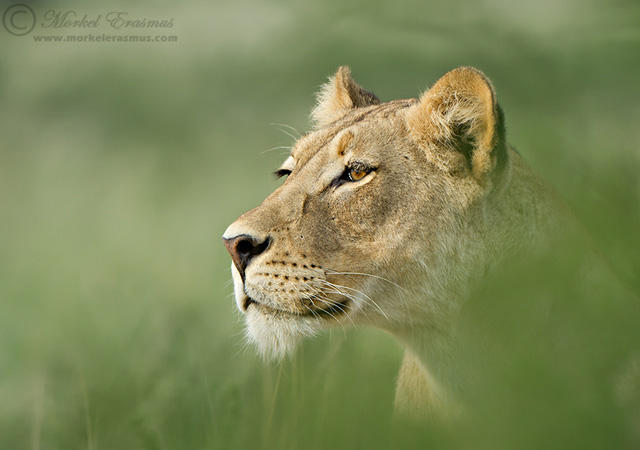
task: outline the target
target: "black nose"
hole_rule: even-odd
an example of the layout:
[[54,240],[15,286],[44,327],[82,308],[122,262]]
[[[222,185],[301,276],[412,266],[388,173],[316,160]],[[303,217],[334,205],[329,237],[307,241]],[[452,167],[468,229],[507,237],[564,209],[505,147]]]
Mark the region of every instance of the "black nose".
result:
[[243,281],[244,281],[246,268],[252,259],[266,250],[269,245],[270,240],[267,238],[261,241],[253,236],[244,234],[229,239],[223,238],[224,243],[231,256],[234,263]]

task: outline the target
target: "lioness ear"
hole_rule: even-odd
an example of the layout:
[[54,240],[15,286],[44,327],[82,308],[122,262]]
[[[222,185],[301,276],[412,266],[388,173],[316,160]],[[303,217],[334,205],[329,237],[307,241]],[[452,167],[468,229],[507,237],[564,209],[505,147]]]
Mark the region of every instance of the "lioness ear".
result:
[[480,182],[496,167],[504,146],[504,127],[501,112],[496,100],[495,92],[491,83],[479,70],[468,67],[460,67],[446,74],[429,90],[422,95],[418,103],[409,110],[407,116],[407,123],[415,138],[431,155],[439,163],[452,173],[471,174]]
[[379,99],[372,93],[365,90],[352,79],[350,69],[346,66],[340,66],[336,73],[322,88],[317,97],[317,104],[311,114],[311,118],[315,128],[320,128],[329,124],[341,118],[353,108],[363,107],[380,103]]

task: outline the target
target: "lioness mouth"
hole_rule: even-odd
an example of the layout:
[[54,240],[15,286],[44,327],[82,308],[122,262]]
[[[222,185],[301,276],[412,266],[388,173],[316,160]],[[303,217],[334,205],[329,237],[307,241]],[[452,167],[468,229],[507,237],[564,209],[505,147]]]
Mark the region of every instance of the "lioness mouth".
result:
[[246,311],[247,311],[250,305],[253,304],[258,304],[253,299],[247,296],[246,296],[243,303],[243,310]]
[[[251,305],[255,305],[257,307],[264,308],[271,311],[300,317],[313,316],[319,317],[326,316],[336,318],[337,315],[346,314],[348,301],[347,299],[339,302],[333,302],[324,308],[312,309],[301,313],[288,311],[270,306],[256,301],[250,297],[246,296],[243,303],[243,311],[246,313]],[[328,302],[324,301],[322,302],[326,303]]]
[[312,311],[304,315],[327,315],[331,317],[331,318],[335,318],[339,315],[346,314],[347,310],[347,305],[348,301],[346,299],[340,302],[334,302],[325,308]]

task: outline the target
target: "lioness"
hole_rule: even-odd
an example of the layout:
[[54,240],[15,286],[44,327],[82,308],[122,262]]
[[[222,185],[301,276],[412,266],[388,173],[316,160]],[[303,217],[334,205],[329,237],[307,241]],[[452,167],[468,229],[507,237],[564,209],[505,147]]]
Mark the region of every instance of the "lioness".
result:
[[232,268],[237,306],[246,315],[248,334],[263,354],[277,359],[293,350],[299,339],[331,327],[360,324],[378,327],[394,335],[406,348],[396,395],[396,409],[419,414],[439,413],[451,404],[445,384],[448,377],[448,349],[457,313],[470,290],[492,264],[547,235],[554,228],[558,209],[553,194],[505,140],[504,118],[491,83],[480,70],[464,66],[449,72],[418,99],[397,100],[384,103],[353,80],[347,67],[341,67],[321,91],[312,114],[313,131],[299,139],[277,174],[288,179],[257,208],[249,211],[228,227],[222,238],[233,260]]

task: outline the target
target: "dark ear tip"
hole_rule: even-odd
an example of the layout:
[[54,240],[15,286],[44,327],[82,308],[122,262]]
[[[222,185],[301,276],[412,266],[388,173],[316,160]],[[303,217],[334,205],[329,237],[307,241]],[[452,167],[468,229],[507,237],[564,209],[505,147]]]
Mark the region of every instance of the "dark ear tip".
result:
[[485,74],[483,71],[474,67],[470,66],[460,66],[448,72],[445,76],[460,78],[460,77],[473,78],[480,78],[488,82],[489,82],[489,78]]
[[350,68],[347,65],[338,67],[338,71],[336,74],[336,78],[342,85],[351,99],[353,107],[365,107],[371,105],[379,104],[380,102],[376,95],[371,92],[366,90],[355,81],[352,77]]
[[355,83],[351,75],[351,71],[349,67],[345,65],[338,67],[338,68],[333,78],[339,83],[346,89],[350,89],[348,88]]
[[495,109],[497,106],[496,93],[494,85],[490,79],[483,71],[471,66],[460,66],[449,73],[453,75],[460,80],[465,80],[470,85],[475,84],[477,90],[478,84],[473,83],[473,81],[487,87]]
[[363,89],[351,76],[351,71],[348,66],[344,65],[338,68],[334,76],[330,78],[328,83],[323,86],[317,98],[317,104],[311,114],[311,118],[316,129],[327,125],[337,120],[345,115],[349,111],[355,108],[364,107],[381,103],[379,99],[372,93]]
[[466,72],[471,73],[482,76],[483,78],[487,78],[485,74],[479,69],[476,68],[472,66],[461,66],[453,70],[453,72]]
[[351,73],[349,66],[345,65],[340,65],[337,70],[337,74],[339,74],[349,76]]

